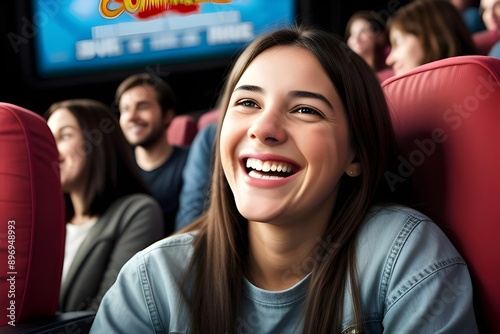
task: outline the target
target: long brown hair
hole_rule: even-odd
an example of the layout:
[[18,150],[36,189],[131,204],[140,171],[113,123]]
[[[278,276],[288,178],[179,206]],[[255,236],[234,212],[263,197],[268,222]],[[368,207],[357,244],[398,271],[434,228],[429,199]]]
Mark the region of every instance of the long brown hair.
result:
[[388,32],[392,29],[398,29],[414,35],[419,39],[425,52],[424,58],[421,63],[424,64],[441,59],[457,56],[477,54],[477,50],[471,36],[459,11],[449,1],[443,0],[416,0],[402,7],[388,20],[387,25]]
[[301,27],[291,27],[272,32],[255,40],[240,55],[229,74],[219,105],[223,115],[219,123],[211,198],[208,211],[197,220],[192,227],[198,229],[191,266],[196,274],[187,281],[195,285],[189,294],[192,315],[191,326],[192,333],[236,333],[237,319],[242,293],[243,269],[248,251],[247,220],[238,213],[232,193],[222,169],[219,147],[220,141],[220,129],[231,94],[237,82],[250,63],[262,52],[275,46],[296,46],[306,49],[316,57],[336,88],[345,108],[349,124],[350,142],[356,153],[362,172],[359,177],[342,177],[336,205],[332,210],[332,216],[323,238],[335,242],[335,248],[318,250],[319,260],[314,264],[303,315],[305,333],[325,333],[340,332],[344,298],[346,286],[350,285],[354,303],[355,325],[362,328],[362,313],[356,274],[356,236],[369,208],[374,202],[389,201],[394,192],[387,191],[388,185],[381,179],[389,161],[396,158],[395,143],[386,102],[379,83],[370,67],[338,38],[327,32],[317,29]]

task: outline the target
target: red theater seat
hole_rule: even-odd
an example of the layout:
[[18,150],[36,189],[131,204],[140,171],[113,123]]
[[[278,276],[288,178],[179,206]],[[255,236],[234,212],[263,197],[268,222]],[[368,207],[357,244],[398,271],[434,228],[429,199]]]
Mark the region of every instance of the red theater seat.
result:
[[382,83],[383,82],[387,79],[393,76],[394,76],[394,71],[391,69],[393,68],[389,68],[381,70],[376,73],[379,81],[380,82]]
[[[42,316],[54,315],[57,307],[63,259],[65,231],[63,201],[59,175],[58,153],[52,134],[43,119],[34,113],[10,104],[0,103],[0,255],[0,309],[4,311],[12,306],[16,307],[13,313],[16,323]],[[1,316],[0,326],[6,326],[12,317]]]
[[196,120],[190,115],[178,115],[173,118],[171,123],[168,128],[167,133],[168,142],[172,145],[184,147],[188,147],[192,142],[198,130]]
[[475,309],[481,333],[500,333],[500,211],[498,207],[500,200],[500,82],[500,60],[484,56],[464,56],[445,59],[421,66],[406,74],[387,79],[382,85],[387,97],[398,141],[403,151],[398,171],[394,171],[390,182],[401,182],[411,174],[414,178],[414,183],[423,206],[422,210],[439,223],[468,263],[475,289]]
[[87,312],[72,312],[65,314],[56,314],[60,285],[64,253],[65,224],[63,200],[59,171],[59,157],[54,139],[44,119],[32,112],[11,104],[0,103],[0,310],[0,333],[58,333],[68,329],[82,333],[88,332],[94,316]]

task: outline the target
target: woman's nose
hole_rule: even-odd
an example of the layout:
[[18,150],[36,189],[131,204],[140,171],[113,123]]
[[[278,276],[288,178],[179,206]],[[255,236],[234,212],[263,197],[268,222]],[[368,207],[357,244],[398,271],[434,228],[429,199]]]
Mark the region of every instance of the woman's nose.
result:
[[393,63],[393,55],[392,57],[393,52],[391,50],[387,56],[385,62],[387,66],[391,67]]
[[255,139],[267,145],[278,145],[285,142],[287,140],[288,136],[286,128],[286,121],[282,114],[279,112],[269,110],[261,112],[255,119],[253,123],[248,130],[248,135],[251,139]]

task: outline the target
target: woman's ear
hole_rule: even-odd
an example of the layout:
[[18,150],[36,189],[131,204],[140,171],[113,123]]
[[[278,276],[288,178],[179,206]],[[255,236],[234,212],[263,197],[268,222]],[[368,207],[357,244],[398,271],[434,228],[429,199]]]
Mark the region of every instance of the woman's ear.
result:
[[358,162],[352,162],[348,167],[345,172],[348,176],[352,177],[356,177],[360,175],[361,173],[361,164]]

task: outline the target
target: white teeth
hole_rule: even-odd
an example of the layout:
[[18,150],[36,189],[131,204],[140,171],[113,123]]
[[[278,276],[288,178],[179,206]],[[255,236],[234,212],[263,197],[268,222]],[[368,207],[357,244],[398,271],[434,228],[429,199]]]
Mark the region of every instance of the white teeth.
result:
[[265,161],[262,166],[262,171],[265,172],[269,172],[271,169],[271,163],[269,161]]
[[278,180],[283,179],[284,177],[284,176],[266,175],[261,174],[253,170],[251,171],[250,171],[248,175],[253,178],[261,179]]
[[246,167],[255,170],[264,172],[275,171],[280,172],[289,173],[293,172],[293,166],[289,164],[284,162],[264,161],[254,158],[248,158],[246,163]]

